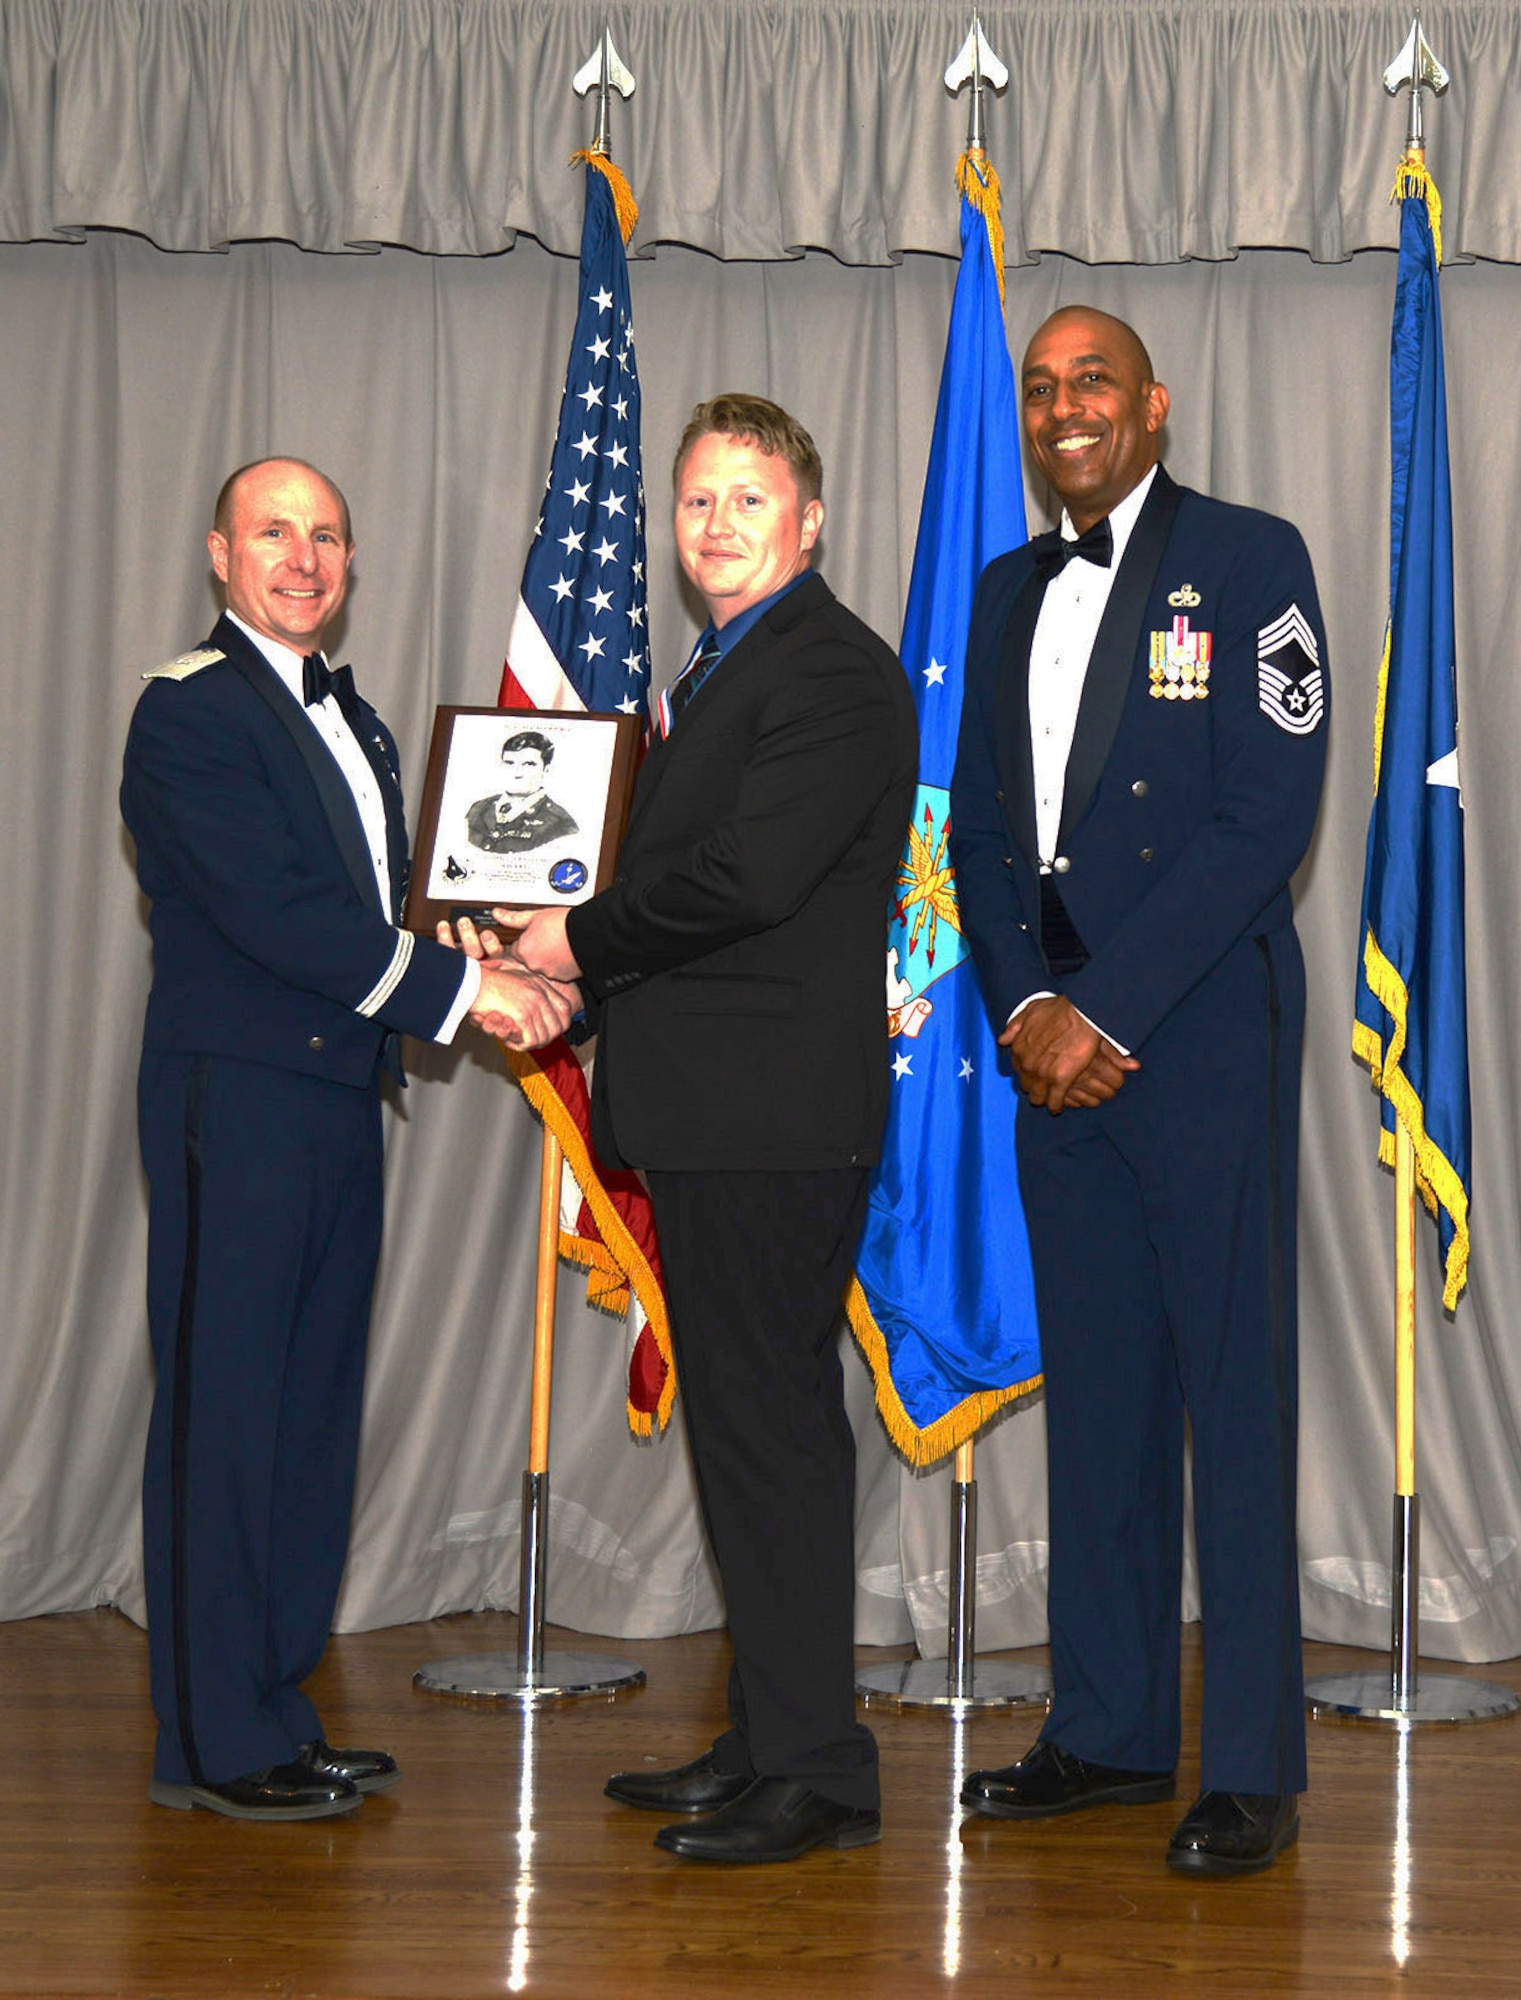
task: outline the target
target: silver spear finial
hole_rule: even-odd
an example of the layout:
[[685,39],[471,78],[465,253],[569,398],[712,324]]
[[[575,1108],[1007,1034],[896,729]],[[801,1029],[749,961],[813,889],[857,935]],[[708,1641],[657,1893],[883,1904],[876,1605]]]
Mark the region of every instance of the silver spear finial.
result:
[[1009,70],[992,50],[986,39],[978,16],[974,13],[971,28],[965,42],[945,72],[945,85],[954,95],[969,79],[972,85],[970,97],[967,151],[984,151],[983,93],[987,86],[1000,93],[1008,84]]
[[609,93],[615,89],[626,100],[636,88],[635,79],[622,62],[612,41],[609,27],[605,24],[601,40],[593,54],[572,78],[572,87],[576,94],[583,97],[595,86],[598,92],[598,112],[596,132],[590,150],[603,155],[609,154]]
[[1424,157],[1424,144],[1421,93],[1428,88],[1435,96],[1447,91],[1450,78],[1425,39],[1418,13],[1408,37],[1398,56],[1383,74],[1384,87],[1390,95],[1397,95],[1400,89],[1409,87],[1410,101],[1406,140],[1406,153]]

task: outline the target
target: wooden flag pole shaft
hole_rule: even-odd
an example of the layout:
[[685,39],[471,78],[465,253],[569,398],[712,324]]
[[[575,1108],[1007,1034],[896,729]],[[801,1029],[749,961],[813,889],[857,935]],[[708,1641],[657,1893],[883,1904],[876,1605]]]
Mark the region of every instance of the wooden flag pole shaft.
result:
[[523,1481],[520,1550],[518,1663],[525,1677],[541,1673],[544,1660],[545,1589],[547,1565],[549,1435],[559,1235],[559,1215],[563,1149],[546,1122],[542,1140],[540,1201],[533,1342],[529,1451]]
[[533,1474],[547,1474],[559,1235],[559,1218],[563,1152],[560,1142],[546,1124],[542,1140],[540,1203],[537,1257],[528,1471]]
[[517,1648],[515,1654],[489,1653],[456,1656],[427,1663],[414,1675],[415,1684],[430,1691],[476,1699],[497,1698],[529,1703],[613,1692],[643,1684],[644,1670],[631,1661],[601,1655],[544,1650],[548,1535],[548,1457],[563,1150],[547,1123],[543,1131],[528,1463],[522,1481]]
[[1422,1683],[1418,1668],[1420,1591],[1419,1498],[1415,1483],[1415,1276],[1416,1180],[1413,1142],[1403,1123],[1395,1124],[1395,1482],[1391,1576],[1391,1654],[1388,1669],[1323,1675],[1307,1682],[1305,1693],[1310,1712],[1317,1717],[1365,1719],[1406,1727],[1423,1722],[1453,1723],[1494,1718],[1513,1713],[1521,1703],[1507,1687],[1462,1676],[1429,1674]]
[[1391,1569],[1391,1692],[1396,1708],[1408,1709],[1418,1698],[1419,1606],[1419,1501],[1415,1481],[1415,1263],[1416,1195],[1413,1141],[1403,1121],[1397,1121],[1395,1173],[1395,1492],[1393,1507],[1393,1555]]
[[1395,1253],[1395,1406],[1396,1494],[1406,1498],[1415,1495],[1415,1282],[1416,1198],[1413,1142],[1402,1121],[1396,1130]]

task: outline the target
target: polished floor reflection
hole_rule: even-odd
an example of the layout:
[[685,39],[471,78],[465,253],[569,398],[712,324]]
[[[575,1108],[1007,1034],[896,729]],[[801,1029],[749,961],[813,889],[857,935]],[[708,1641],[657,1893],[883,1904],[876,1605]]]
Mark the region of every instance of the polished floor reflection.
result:
[[[1196,1775],[1184,1766],[1178,1805],[1102,1809],[1041,1825],[963,1824],[955,1798],[965,1768],[1009,1761],[1035,1730],[1031,1715],[871,1711],[883,1752],[885,1837],[879,1846],[764,1869],[699,1869],[652,1848],[656,1820],[603,1799],[604,1775],[643,1758],[681,1762],[717,1724],[727,1657],[722,1635],[618,1644],[649,1671],[644,1690],[532,1713],[416,1693],[411,1670],[437,1655],[513,1646],[515,1620],[488,1614],[336,1640],[316,1687],[333,1740],[385,1744],[403,1761],[404,1783],[344,1821],[259,1827],[149,1806],[145,1642],[123,1618],[104,1612],[0,1625],[0,1677],[9,1755],[0,1820],[0,1995],[226,2000],[266,1994],[313,2000],[466,2000],[509,1993],[567,2000],[920,2000],[920,1996],[1082,1995],[1104,2000],[1193,1995],[1511,1999],[1521,1992],[1521,1720],[1409,1731],[1352,1723],[1314,1724],[1303,1836],[1296,1852],[1262,1877],[1204,1884],[1167,1873],[1162,1851]],[[1312,1673],[1374,1663],[1341,1648],[1309,1647]],[[1189,1705],[1196,1708],[1200,1650],[1195,1627],[1184,1634]],[[1472,1671],[1521,1689],[1521,1661]]]

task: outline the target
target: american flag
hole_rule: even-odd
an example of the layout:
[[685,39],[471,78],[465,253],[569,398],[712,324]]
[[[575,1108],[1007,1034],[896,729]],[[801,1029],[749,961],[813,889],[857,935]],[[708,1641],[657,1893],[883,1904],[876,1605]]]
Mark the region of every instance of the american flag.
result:
[[580,268],[580,300],[548,481],[513,620],[500,697],[500,705],[645,714],[650,669],[646,606],[645,505],[640,463],[640,405],[624,241],[603,156],[588,158]]
[[[641,472],[640,409],[625,243],[638,213],[626,181],[604,154],[578,153],[586,172],[578,311],[545,496],[525,567],[498,698],[500,706],[645,715],[650,669],[646,600],[645,505]],[[654,1227],[647,1195],[635,1174],[605,1168],[591,1147],[587,1077],[577,1052],[561,1039],[535,1053],[508,1052],[528,1099],[561,1141],[570,1182],[561,1205],[561,1255],[588,1267],[588,1298],[612,1310],[637,1307],[628,1389],[630,1424],[641,1435],[665,1425],[672,1407],[674,1380]]]

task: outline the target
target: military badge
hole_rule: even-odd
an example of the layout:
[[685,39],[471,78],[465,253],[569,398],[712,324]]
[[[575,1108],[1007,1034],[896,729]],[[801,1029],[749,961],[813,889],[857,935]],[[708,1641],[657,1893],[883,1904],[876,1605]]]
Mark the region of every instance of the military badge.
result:
[[[1202,700],[1208,697],[1212,651],[1212,634],[1193,630],[1186,614],[1174,618],[1169,629],[1154,631],[1150,634],[1149,692],[1152,698],[1187,701]],[[1169,597],[1169,604],[1178,600],[1183,593],[1175,593]]]
[[1201,601],[1200,595],[1189,582],[1185,582],[1179,588],[1168,595],[1167,603],[1175,609],[1188,609],[1197,608]]
[[1296,603],[1257,634],[1259,709],[1278,726],[1293,735],[1313,734],[1324,714],[1324,687],[1315,634]]

